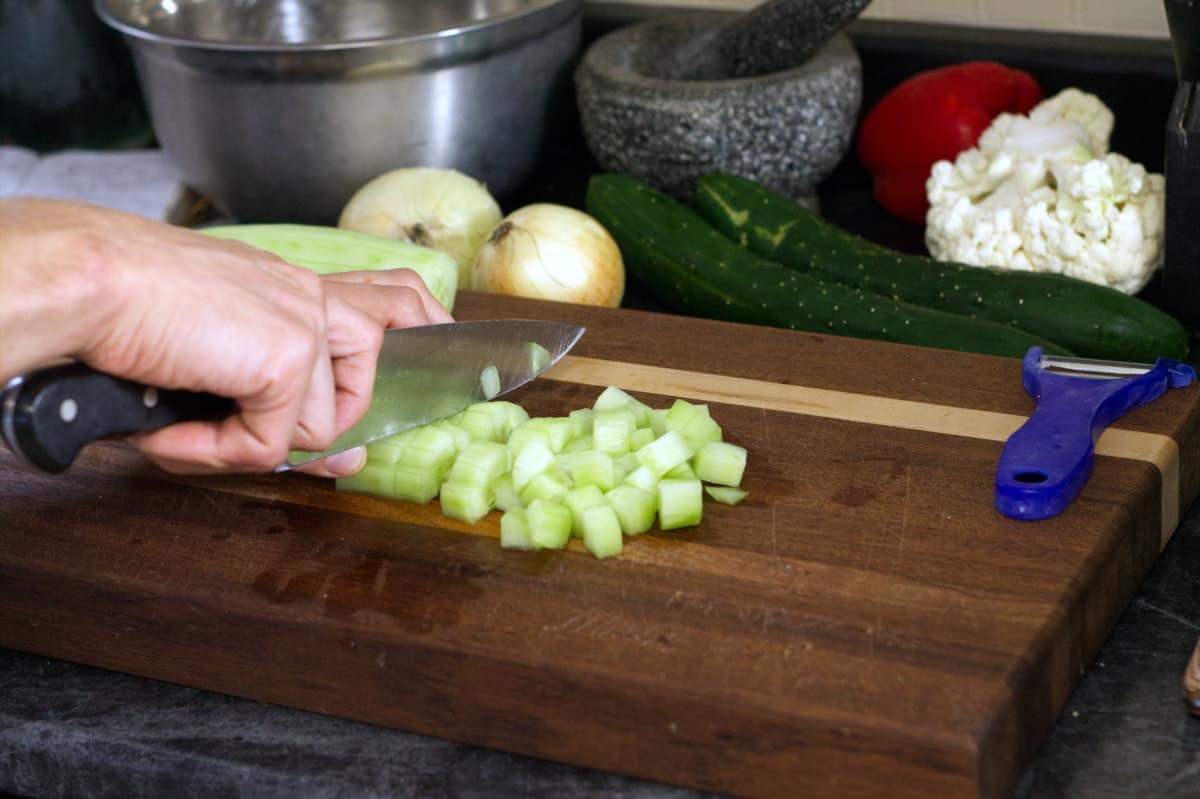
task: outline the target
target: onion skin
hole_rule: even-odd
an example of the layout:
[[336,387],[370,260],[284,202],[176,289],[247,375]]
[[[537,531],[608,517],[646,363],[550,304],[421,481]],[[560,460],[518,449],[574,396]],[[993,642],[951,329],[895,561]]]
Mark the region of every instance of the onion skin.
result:
[[620,250],[608,231],[588,214],[570,207],[547,203],[535,203],[511,212],[492,232],[476,258],[470,288],[484,292],[599,306],[618,307],[624,298],[625,272]]
[[488,235],[502,220],[501,208],[482,183],[455,170],[429,167],[404,167],[380,175],[359,188],[343,208],[338,227],[390,239],[397,239],[440,250],[452,256],[458,264],[459,288],[466,288],[476,256]]

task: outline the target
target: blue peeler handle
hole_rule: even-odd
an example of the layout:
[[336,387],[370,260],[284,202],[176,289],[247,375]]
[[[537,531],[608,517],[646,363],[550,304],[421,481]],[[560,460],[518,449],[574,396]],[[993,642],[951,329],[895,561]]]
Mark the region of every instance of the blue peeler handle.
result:
[[1034,346],[1026,354],[1023,365],[1023,386],[1038,404],[1029,419],[1008,438],[999,460],[996,477],[995,504],[1000,513],[1013,518],[1028,520],[1046,519],[1062,512],[1078,494],[1092,473],[1095,441],[1110,424],[1125,413],[1162,395],[1169,388],[1185,387],[1197,377],[1191,366],[1162,357],[1146,372],[1131,377],[1111,379],[1073,376],[1051,372],[1042,367],[1042,348]]

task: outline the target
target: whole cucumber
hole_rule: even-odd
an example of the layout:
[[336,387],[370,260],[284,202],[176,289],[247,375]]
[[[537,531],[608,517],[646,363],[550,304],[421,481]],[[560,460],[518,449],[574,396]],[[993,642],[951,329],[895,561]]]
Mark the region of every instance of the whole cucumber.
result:
[[695,203],[701,215],[723,233],[759,255],[799,271],[818,274],[843,284],[889,295],[894,299],[964,316],[1007,324],[1056,342],[1083,357],[1152,362],[1159,356],[1181,359],[1188,353],[1188,332],[1176,319],[1150,304],[1112,288],[1061,275],[1011,271],[947,262],[897,252],[853,235],[782,196],[748,179],[728,174],[710,174],[699,179]]
[[758,256],[727,238],[690,208],[629,176],[610,174],[591,177],[586,196],[586,210],[607,228],[619,245],[629,275],[651,290],[661,302],[679,312],[709,318],[1019,358],[1033,345],[1044,346],[1049,353],[1068,354],[1062,346],[1007,325],[955,315],[896,301],[886,296],[793,270]]

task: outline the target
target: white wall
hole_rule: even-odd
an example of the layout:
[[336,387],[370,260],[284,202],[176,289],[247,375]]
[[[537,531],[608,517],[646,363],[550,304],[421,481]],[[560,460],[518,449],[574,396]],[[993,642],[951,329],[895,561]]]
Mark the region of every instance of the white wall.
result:
[[[874,0],[862,15],[864,19],[934,22],[1020,29],[1032,29],[1164,38],[1168,36],[1163,0]],[[757,4],[760,0],[618,0],[632,4],[729,9],[744,9]]]

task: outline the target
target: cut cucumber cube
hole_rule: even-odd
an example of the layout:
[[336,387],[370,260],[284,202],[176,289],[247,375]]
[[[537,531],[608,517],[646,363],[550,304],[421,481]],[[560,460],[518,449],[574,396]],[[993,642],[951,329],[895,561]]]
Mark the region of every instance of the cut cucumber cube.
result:
[[611,455],[618,455],[631,451],[630,438],[637,427],[634,413],[624,408],[596,411],[593,418],[593,440],[595,448],[599,451]]
[[563,453],[570,452],[590,451],[594,449],[593,437],[589,432],[571,440],[563,449]]
[[602,491],[607,491],[619,483],[618,471],[612,457],[602,452],[594,451],[574,453],[570,465],[570,473],[575,486],[594,485]]
[[480,384],[481,390],[485,398],[489,400],[496,396],[500,393],[501,385],[501,380],[498,368],[494,365],[489,365],[482,370],[480,378]]
[[633,432],[630,437],[630,448],[635,452],[645,446],[653,442],[658,437],[650,427],[640,427]]
[[529,418],[529,414],[519,405],[510,401],[500,400],[495,400],[487,403],[499,409],[498,413],[502,410],[505,417],[505,423],[504,427],[510,432],[525,423]]
[[659,437],[668,431],[666,424],[667,409],[651,409],[648,415],[649,428],[654,432],[655,436]]
[[560,502],[571,487],[567,480],[555,474],[543,473],[535,476],[517,492],[521,501],[527,508],[533,501],[539,500],[555,502]]
[[571,536],[572,522],[572,512],[563,504],[539,499],[530,503],[525,510],[525,514],[530,537],[534,544],[543,549],[560,549],[565,547]]
[[582,520],[583,539],[585,547],[599,560],[621,553],[623,549],[623,541],[620,523],[612,507],[608,503],[586,509],[583,513]]
[[395,468],[387,465],[374,465],[369,462],[353,475],[335,478],[335,490],[365,493],[387,497],[394,497]]
[[516,456],[513,464],[512,473],[514,486],[520,492],[535,477],[551,470],[556,464],[554,453],[550,450],[549,446],[539,441],[534,440],[525,445]]
[[618,409],[623,407],[635,399],[625,391],[615,386],[607,386],[600,394],[595,401],[592,406],[595,411],[601,411]]
[[441,420],[433,424],[450,435],[453,440],[454,448],[456,453],[462,453],[469,446],[472,441],[470,433],[450,420]]
[[660,525],[663,530],[675,529],[699,524],[702,517],[703,496],[701,480],[696,479],[663,479],[658,482],[658,507]]
[[500,541],[502,548],[528,550],[532,550],[537,548],[536,544],[532,541],[524,509],[514,508],[507,511],[502,515],[500,525]]
[[748,492],[739,488],[720,486],[705,486],[705,492],[716,501],[728,505],[736,505],[748,496]]
[[463,411],[455,420],[456,424],[468,432],[473,440],[502,442],[507,439],[509,432],[507,413],[487,403],[478,403]]
[[561,452],[571,437],[570,432],[570,423],[568,417],[538,417],[529,420],[525,425],[542,431],[546,434],[551,451],[556,453]]
[[528,342],[527,348],[530,370],[535,374],[544,370],[550,363],[550,352],[543,346],[535,342]]
[[632,485],[657,495],[657,485],[660,479],[658,474],[649,466],[643,465],[632,471],[623,479],[623,483]]
[[573,488],[567,492],[562,501],[570,510],[572,514],[572,535],[576,537],[582,537],[582,516],[584,511],[592,507],[601,506],[606,504],[604,493],[594,485],[587,485]]
[[712,441],[703,445],[697,453],[694,462],[695,475],[704,482],[733,487],[737,487],[742,481],[748,453],[744,447],[720,441]]
[[571,429],[571,436],[572,440],[576,439],[582,436],[590,436],[592,431],[592,427],[594,412],[593,408],[580,408],[570,412],[568,418]]
[[537,441],[547,448],[551,449],[550,436],[546,430],[530,426],[528,422],[513,430],[506,443],[514,458],[532,441]]
[[392,443],[390,437],[366,444],[367,456],[367,463],[371,465],[392,467],[396,465],[402,456],[406,446],[402,443]]
[[443,514],[449,517],[472,523],[482,519],[494,507],[494,488],[490,485],[478,485],[471,483],[448,482],[441,484],[440,501]]
[[473,441],[457,458],[450,469],[447,478],[448,482],[472,483],[482,485],[493,483],[499,476],[508,472],[510,467],[510,456],[506,446],[497,442],[483,441]]
[[402,465],[394,466],[393,479],[393,498],[424,504],[427,503],[437,496],[442,485],[443,469],[432,470],[425,467],[414,467]]
[[502,511],[507,511],[524,506],[513,484],[511,473],[507,473],[499,476],[493,483],[493,490],[495,497],[495,507]]
[[663,475],[664,478],[681,479],[692,479],[698,477],[690,463],[691,462],[683,462],[671,469]]
[[639,449],[636,454],[641,463],[651,468],[657,476],[663,475],[672,469],[690,460],[694,453],[692,445],[681,433],[671,430]]
[[637,535],[645,532],[651,528],[655,520],[657,499],[654,494],[629,484],[624,484],[614,488],[605,494],[605,499],[615,512],[624,535]]

